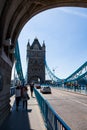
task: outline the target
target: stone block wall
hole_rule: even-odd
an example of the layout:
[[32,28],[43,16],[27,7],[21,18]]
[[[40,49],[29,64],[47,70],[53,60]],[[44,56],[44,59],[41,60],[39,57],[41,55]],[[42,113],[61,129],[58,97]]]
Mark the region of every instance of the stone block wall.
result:
[[7,63],[1,56],[0,59],[0,125],[1,125],[8,115],[10,111],[10,89],[11,77],[11,73],[12,67],[8,64],[10,63]]

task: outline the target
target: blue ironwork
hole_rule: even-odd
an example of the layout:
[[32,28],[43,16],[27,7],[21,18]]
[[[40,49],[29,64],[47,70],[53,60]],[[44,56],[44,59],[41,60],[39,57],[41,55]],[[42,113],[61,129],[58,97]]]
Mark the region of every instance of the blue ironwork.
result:
[[60,84],[60,85],[65,83],[74,82],[81,81],[79,80],[84,79],[86,82],[87,80],[87,62],[86,62],[75,71],[75,72],[65,79],[61,79],[55,76],[53,72],[52,74],[52,72],[47,65],[46,60],[45,63],[46,69],[51,80],[55,82],[56,83]]
[[22,68],[20,56],[19,48],[18,41],[16,43],[15,50],[14,54],[15,58],[16,61],[15,66],[19,80],[23,82],[24,82],[24,78]]
[[67,91],[71,92],[70,91],[75,93],[79,93],[85,95],[87,95],[87,86],[83,85],[85,86],[81,85],[83,86],[76,86],[78,87],[73,86],[69,86],[65,85],[64,87],[60,86],[59,88],[58,86],[58,89]]
[[45,66],[49,76],[52,81],[59,83],[61,83],[62,79],[59,78],[54,75],[56,74],[52,73],[52,72],[49,68],[45,60]]
[[65,79],[65,82],[68,82],[80,80],[82,78],[86,78],[87,74],[87,63],[86,61],[83,65],[78,68],[75,72]]
[[58,115],[54,110],[51,105],[50,105],[46,99],[44,99],[44,98],[34,87],[34,91],[39,105],[42,113],[43,115],[44,121],[47,128],[47,130],[64,130],[62,129],[67,130],[71,130],[71,129]]
[[[52,81],[56,83],[61,84],[68,82],[77,81],[81,79],[82,78],[86,79],[87,81],[87,61],[75,71],[75,72],[65,79],[61,79],[56,76],[55,75],[49,68],[45,60],[45,67],[48,74],[51,80]],[[20,54],[19,50],[18,41],[16,43],[15,51],[14,56],[15,54],[16,64],[17,65],[15,65],[18,76],[21,81],[24,82],[24,78],[21,64]],[[27,76],[28,76],[26,71],[26,74],[25,79],[27,83]]]

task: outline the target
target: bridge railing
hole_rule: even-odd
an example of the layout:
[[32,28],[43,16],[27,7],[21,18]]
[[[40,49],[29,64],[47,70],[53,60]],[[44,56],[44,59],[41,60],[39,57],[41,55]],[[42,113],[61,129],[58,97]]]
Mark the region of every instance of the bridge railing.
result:
[[34,88],[35,95],[36,97],[41,110],[43,117],[47,130],[71,130],[71,129],[58,115],[51,106],[45,98],[44,100],[44,97],[40,94],[36,88]]
[[59,87],[54,87],[56,88],[67,91],[72,91],[70,92],[78,93],[82,94],[87,95],[87,86],[82,86],[78,87],[72,86],[67,86],[61,87],[63,86]]

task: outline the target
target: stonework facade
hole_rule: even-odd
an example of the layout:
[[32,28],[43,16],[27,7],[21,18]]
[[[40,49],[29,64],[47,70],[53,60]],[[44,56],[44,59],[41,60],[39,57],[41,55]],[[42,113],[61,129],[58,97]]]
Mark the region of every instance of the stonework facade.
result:
[[28,41],[27,48],[27,81],[28,83],[33,82],[38,83],[36,82],[44,83],[45,81],[45,46],[44,42],[42,46],[41,46],[37,38],[35,38],[31,46],[30,47],[30,43]]
[[5,59],[4,61],[4,58],[0,57],[0,125],[1,125],[9,113],[10,111],[10,86],[11,78],[11,74],[12,66],[11,68],[10,63],[7,63]]

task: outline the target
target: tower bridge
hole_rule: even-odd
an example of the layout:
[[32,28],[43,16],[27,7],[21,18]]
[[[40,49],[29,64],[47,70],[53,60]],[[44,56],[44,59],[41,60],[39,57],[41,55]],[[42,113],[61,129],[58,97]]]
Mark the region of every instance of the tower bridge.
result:
[[46,51],[46,47],[44,42],[42,46],[41,46],[37,38],[35,38],[31,46],[29,42],[28,41],[27,48],[27,83],[34,81],[33,82],[45,83],[46,81],[46,70],[48,75],[49,75],[51,81],[55,82],[60,83],[62,79],[60,79],[56,76],[52,72],[49,68],[46,62],[46,57],[45,55]]
[[[37,38],[35,38],[31,46],[29,42],[28,41],[27,48],[27,57],[26,55],[27,62],[27,66],[26,79],[25,79],[27,83],[34,82],[45,83],[46,79],[46,71],[47,73],[50,78],[50,80],[58,84],[67,83],[74,82],[78,82],[84,79],[85,80],[87,81],[87,61],[82,65],[74,72],[69,76],[65,79],[60,79],[59,77],[55,76],[55,75],[50,69],[47,64],[46,59],[45,53],[46,51],[45,43],[43,43],[42,48]],[[15,51],[16,67],[17,73],[20,80],[23,81],[24,79],[23,75],[21,62],[19,49],[18,42],[16,44]]]
[[[8,115],[10,111],[10,104],[9,100],[10,96],[10,91],[11,75],[12,69],[14,62],[14,51],[18,37],[24,25],[34,16],[39,13],[48,9],[59,7],[82,7],[87,8],[87,0],[61,0],[63,1],[59,0],[0,0],[0,125],[1,125]],[[72,75],[65,80],[67,81],[74,80],[74,78],[77,79],[76,74],[77,73],[79,74],[78,78],[82,77],[86,77],[86,70],[85,73],[82,69],[83,72],[80,76],[80,71],[78,71],[73,75]],[[83,65],[80,69],[84,68]],[[86,64],[85,65],[86,67]]]
[[[62,84],[62,79],[58,78],[53,72],[52,73],[46,62],[45,51],[46,51],[45,48],[46,48],[44,42],[41,48],[41,46],[37,38],[35,38],[33,43],[32,44],[31,46],[29,42],[28,41],[27,48],[27,81],[28,83],[34,81],[34,82],[38,82],[38,79],[39,77],[41,82],[39,83],[45,83],[45,77],[45,69],[47,69],[49,76],[51,80],[52,81],[53,81],[58,84]],[[83,78],[87,80],[87,62],[86,62],[81,66],[72,74],[68,77],[69,78],[64,79],[65,84],[66,83],[74,81],[74,82],[77,81],[78,81]],[[24,77],[23,75],[21,61],[20,56],[20,52],[18,44],[18,40],[15,47],[15,49],[14,54],[16,63],[15,68],[17,72],[19,80],[22,82],[24,81]],[[66,126],[67,130],[69,130],[71,129],[67,127],[69,126]],[[41,71],[41,70],[44,70],[44,71],[42,71],[42,74]],[[43,78],[44,76],[44,80]]]
[[37,82],[44,83],[45,81],[45,44],[43,43],[42,47],[38,40],[39,39],[35,38],[31,46],[29,42],[28,41],[27,48],[27,83],[33,82]]

